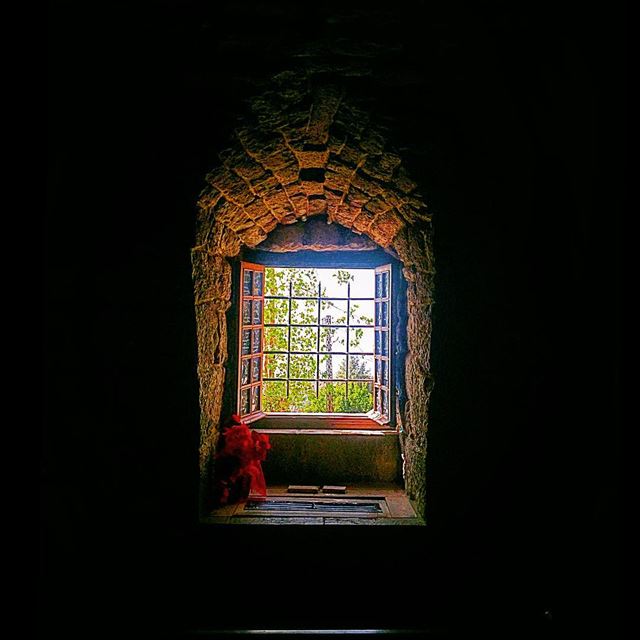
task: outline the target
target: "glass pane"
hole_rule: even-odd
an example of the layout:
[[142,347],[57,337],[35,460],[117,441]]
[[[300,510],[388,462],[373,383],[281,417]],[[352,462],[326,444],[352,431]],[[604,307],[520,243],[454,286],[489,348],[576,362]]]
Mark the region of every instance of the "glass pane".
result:
[[241,400],[240,405],[241,411],[241,415],[246,415],[250,413],[250,389],[241,389]]
[[251,382],[258,382],[261,378],[261,357],[256,357],[252,359],[251,374]]
[[388,356],[388,345],[389,335],[388,331],[382,331],[380,332],[381,338],[381,343],[380,347],[381,347],[380,353],[384,356]]
[[243,294],[246,296],[251,296],[253,288],[253,272],[249,270],[245,269],[244,271],[243,288]]
[[385,327],[388,326],[388,302],[376,302],[376,326],[381,326]]
[[356,269],[350,271],[353,276],[353,279],[351,283],[351,296],[365,298],[367,297],[372,298],[374,297],[374,271],[370,269]]
[[374,372],[373,368],[374,364],[374,360],[373,356],[349,356],[349,370],[348,375],[349,379],[373,379]]
[[288,323],[289,304],[289,300],[271,299],[266,299],[264,313],[265,324],[284,324]]
[[333,352],[332,351],[345,352],[346,348],[347,332],[346,328],[332,328],[324,327],[320,329],[320,351],[323,352]]
[[257,353],[262,351],[262,329],[252,329],[252,353]]
[[386,360],[376,359],[376,381],[380,384],[388,386],[388,364]]
[[374,410],[378,412],[380,412],[380,389],[378,388],[374,388]]
[[265,329],[265,343],[264,347],[265,351],[279,351],[283,352],[288,350],[288,328],[284,327],[267,327]]
[[280,296],[289,295],[289,269],[283,268],[273,268],[267,267],[265,270],[265,295],[271,295]]
[[251,387],[251,411],[252,413],[260,409],[260,385],[255,386]]
[[382,275],[383,274],[379,273],[375,275],[375,297],[378,298],[384,297],[382,295]]
[[291,381],[289,384],[289,411],[313,412],[316,405],[315,382]]
[[258,325],[262,324],[262,300],[254,300],[252,307],[252,325]]
[[243,301],[242,320],[243,325],[251,325],[251,301]]
[[255,272],[254,275],[253,291],[253,295],[258,296],[263,296],[263,272]]
[[317,364],[315,355],[306,355],[292,354],[290,357],[290,372],[289,376],[292,380],[294,378],[315,379],[316,377],[316,368]]
[[241,369],[241,385],[249,384],[249,371],[250,359],[243,359]]
[[321,303],[320,323],[326,325],[346,325],[347,321],[347,301],[335,300],[323,300]]
[[286,382],[282,381],[265,381],[263,384],[263,410],[267,412],[278,412],[289,411],[289,402],[287,396]]
[[316,300],[291,300],[291,324],[318,324],[318,304]]
[[323,379],[346,379],[346,356],[325,353],[320,355],[320,373],[319,377]]
[[381,354],[381,332],[379,331],[375,331],[375,353],[377,354]]
[[264,376],[267,378],[286,378],[287,374],[287,362],[288,356],[285,354],[265,354],[265,359]]
[[346,298],[348,294],[348,283],[353,281],[353,272],[340,269],[317,269],[317,276],[321,285],[321,296],[327,298]]
[[292,285],[292,296],[307,296],[316,297],[318,294],[318,286],[319,282],[318,278],[320,270],[312,268],[293,268],[288,269],[289,275]]
[[351,315],[350,324],[373,325],[374,321],[374,302],[365,300],[351,301]]
[[291,338],[290,351],[315,351],[317,347],[317,329],[313,327],[291,327]]
[[343,411],[347,413],[365,413],[369,411],[373,408],[373,383],[351,382],[348,385],[348,394]]
[[381,411],[382,415],[389,417],[388,416],[388,395],[386,390],[382,389],[380,389],[380,395]]
[[349,351],[355,353],[374,353],[374,330],[370,328],[355,328],[350,330],[349,347]]
[[318,399],[316,403],[317,411],[329,413],[344,412],[346,404],[346,383],[342,382],[320,382],[319,387]]
[[385,298],[388,297],[388,280],[389,272],[385,271],[380,274],[381,276],[381,297]]
[[241,355],[247,355],[250,353],[251,341],[251,330],[243,330],[242,333]]

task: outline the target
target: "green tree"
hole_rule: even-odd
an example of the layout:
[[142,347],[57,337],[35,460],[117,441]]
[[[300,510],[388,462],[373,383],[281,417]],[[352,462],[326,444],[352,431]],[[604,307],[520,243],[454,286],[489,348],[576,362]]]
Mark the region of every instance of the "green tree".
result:
[[[333,371],[333,351],[346,351],[346,330],[327,326],[316,327],[294,326],[266,326],[265,331],[265,351],[279,351],[283,354],[265,354],[264,377],[283,379],[263,384],[263,407],[270,412],[365,412],[371,409],[373,400],[370,383],[350,383],[347,396],[344,382],[321,382],[316,395],[316,377],[346,377],[344,357],[338,371]],[[290,309],[288,299],[270,298],[265,301],[264,324],[294,324],[317,324],[320,315],[320,324],[347,325],[346,310],[330,300],[322,300],[319,310],[317,300],[292,300]],[[321,289],[317,271],[312,268],[265,268],[265,295],[288,297],[290,292],[297,297],[326,295],[326,286]],[[349,316],[352,324],[371,324],[373,319],[359,313],[359,305],[352,302]],[[350,377],[371,378],[364,359],[359,359],[356,373],[352,371]],[[348,270],[338,270],[332,275],[340,285],[355,280]],[[353,329],[349,340],[351,349],[357,349],[363,337],[363,329]],[[290,381],[287,396],[287,351],[289,330],[291,334],[291,350],[303,353],[290,355],[288,369]],[[317,355],[305,352],[315,352],[320,342],[321,347],[320,364],[323,376],[317,370]]]

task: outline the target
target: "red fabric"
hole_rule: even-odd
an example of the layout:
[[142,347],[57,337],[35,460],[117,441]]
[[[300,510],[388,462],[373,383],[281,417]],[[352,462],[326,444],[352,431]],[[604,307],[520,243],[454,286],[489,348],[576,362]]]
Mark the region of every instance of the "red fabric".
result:
[[232,425],[223,428],[219,449],[216,455],[215,488],[215,502],[220,506],[244,500],[251,493],[266,496],[266,484],[261,464],[266,458],[268,451],[271,447],[268,436],[251,430],[235,413],[231,419]]

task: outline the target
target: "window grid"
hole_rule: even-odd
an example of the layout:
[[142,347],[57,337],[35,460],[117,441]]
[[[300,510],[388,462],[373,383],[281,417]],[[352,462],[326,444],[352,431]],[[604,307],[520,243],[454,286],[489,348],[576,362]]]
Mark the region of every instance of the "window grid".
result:
[[[290,397],[290,382],[314,382],[316,398],[320,390],[320,383],[327,383],[338,382],[345,383],[345,397],[348,397],[350,384],[369,384],[373,387],[375,371],[375,361],[371,377],[365,378],[350,378],[350,371],[351,366],[350,357],[357,356],[374,356],[374,352],[351,352],[350,347],[350,329],[363,328],[374,329],[374,324],[351,323],[351,301],[374,301],[374,297],[351,297],[351,283],[347,283],[347,297],[328,297],[322,296],[322,283],[318,284],[318,296],[301,296],[293,295],[293,282],[289,281],[289,296],[269,295],[265,293],[265,305],[269,299],[288,301],[288,323],[265,323],[264,327],[278,327],[287,329],[287,351],[265,350],[264,354],[287,355],[286,392]],[[316,351],[297,351],[291,349],[291,329],[296,327],[307,327],[316,329]],[[320,351],[320,329],[346,329],[346,351]],[[343,301],[347,301],[346,324],[322,324],[321,319],[321,303]],[[304,355],[316,357],[315,378],[292,378],[290,369],[291,355]],[[334,356],[345,356],[345,369],[346,377],[342,378],[335,377],[325,378],[320,378],[320,356],[327,354]],[[316,301],[317,311],[317,323],[292,323],[292,312],[294,300],[309,300]],[[263,374],[263,382],[286,382],[283,378],[268,377]]]

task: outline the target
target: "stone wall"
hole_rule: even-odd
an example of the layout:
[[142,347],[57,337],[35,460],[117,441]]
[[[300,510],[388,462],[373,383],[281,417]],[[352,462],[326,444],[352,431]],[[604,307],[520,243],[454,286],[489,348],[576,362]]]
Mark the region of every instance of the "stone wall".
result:
[[[234,132],[229,148],[220,153],[221,165],[205,177],[208,185],[199,198],[195,248],[192,255],[198,337],[201,419],[200,463],[203,505],[206,510],[211,457],[217,443],[227,355],[226,312],[231,300],[231,269],[227,258],[238,255],[242,246],[269,245],[269,233],[279,234],[283,225],[302,224],[320,215],[329,225],[335,223],[363,237],[363,250],[374,244],[394,253],[403,264],[403,273],[408,283],[407,298],[408,312],[406,374],[407,403],[397,408],[405,465],[407,491],[424,515],[426,442],[429,397],[432,386],[429,357],[434,268],[431,235],[431,216],[415,183],[408,175],[384,128],[377,126],[368,113],[349,101],[346,86],[333,75],[328,79],[316,70],[283,72],[274,78],[268,90],[250,102],[250,111]],[[303,234],[292,245],[319,250],[325,242],[321,233]],[[316,244],[309,235],[319,236]]]

